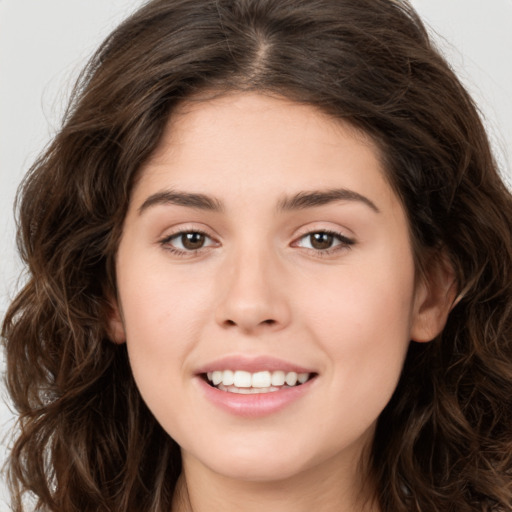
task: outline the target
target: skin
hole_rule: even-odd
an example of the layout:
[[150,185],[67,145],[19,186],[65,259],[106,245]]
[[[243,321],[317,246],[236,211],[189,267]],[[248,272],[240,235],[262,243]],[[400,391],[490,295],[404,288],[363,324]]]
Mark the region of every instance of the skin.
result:
[[[364,463],[378,416],[394,392],[410,340],[429,341],[441,330],[448,312],[450,273],[442,269],[433,272],[428,287],[416,274],[405,212],[387,180],[375,144],[349,125],[330,119],[312,107],[265,95],[241,93],[183,104],[173,116],[155,153],[143,168],[132,195],[117,256],[118,297],[111,323],[112,338],[119,343],[126,342],[135,379],[142,395],[160,424],[181,445],[184,468],[172,510],[217,510],[330,511],[379,510],[375,503],[361,504],[360,493],[371,492],[371,482],[364,481]],[[272,356],[315,371],[316,377],[304,395],[276,412],[258,417],[242,417],[219,408],[205,397],[197,375],[198,369],[220,357]],[[351,197],[295,208],[289,199],[298,193],[350,190]],[[177,196],[161,195],[168,191],[207,195],[216,209],[174,203]],[[194,252],[183,247],[182,233],[205,232],[204,245]],[[326,239],[333,247],[317,249],[311,234],[327,231],[338,234]]]

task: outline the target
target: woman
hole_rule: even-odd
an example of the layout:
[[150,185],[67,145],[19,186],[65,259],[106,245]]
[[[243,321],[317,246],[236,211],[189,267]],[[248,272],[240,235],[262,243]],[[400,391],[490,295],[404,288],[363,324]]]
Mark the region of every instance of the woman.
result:
[[20,493],[30,490],[42,510],[195,511],[223,509],[411,511],[507,510],[511,505],[512,378],[511,329],[512,201],[496,170],[484,130],[469,96],[429,41],[422,24],[408,4],[387,0],[324,0],[151,1],[118,28],[96,53],[76,90],[63,127],[46,153],[35,163],[20,192],[20,242],[31,277],[6,316],[3,332],[7,348],[9,389],[20,414],[21,430],[9,463],[16,510],[22,510]]

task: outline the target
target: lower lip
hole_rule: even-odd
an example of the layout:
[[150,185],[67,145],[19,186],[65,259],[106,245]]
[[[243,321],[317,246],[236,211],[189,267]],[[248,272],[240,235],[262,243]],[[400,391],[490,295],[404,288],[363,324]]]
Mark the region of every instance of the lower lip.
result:
[[282,389],[273,392],[253,394],[241,394],[222,391],[208,384],[202,377],[198,377],[199,384],[203,393],[210,402],[229,413],[237,416],[253,418],[265,416],[278,412],[299,399],[309,392],[316,377],[314,377],[301,385]]

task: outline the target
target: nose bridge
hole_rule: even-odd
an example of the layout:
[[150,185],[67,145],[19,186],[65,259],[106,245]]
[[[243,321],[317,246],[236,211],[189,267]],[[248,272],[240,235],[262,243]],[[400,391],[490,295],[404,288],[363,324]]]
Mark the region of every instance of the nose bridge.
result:
[[224,326],[236,326],[245,331],[271,327],[275,329],[284,327],[289,321],[290,313],[283,281],[283,271],[280,264],[278,255],[267,245],[248,240],[234,248],[225,262],[222,274],[220,276],[222,293],[217,312],[217,322]]

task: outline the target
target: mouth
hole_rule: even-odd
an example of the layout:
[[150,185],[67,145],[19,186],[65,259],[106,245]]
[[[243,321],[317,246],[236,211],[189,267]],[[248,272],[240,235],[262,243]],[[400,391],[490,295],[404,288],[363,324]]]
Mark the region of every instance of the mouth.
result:
[[313,379],[317,375],[314,373],[299,373],[292,371],[286,372],[281,370],[271,371],[266,370],[254,372],[250,372],[241,370],[216,370],[202,374],[203,379],[211,386],[221,391],[240,394],[263,394],[276,392],[284,389],[298,387]]

